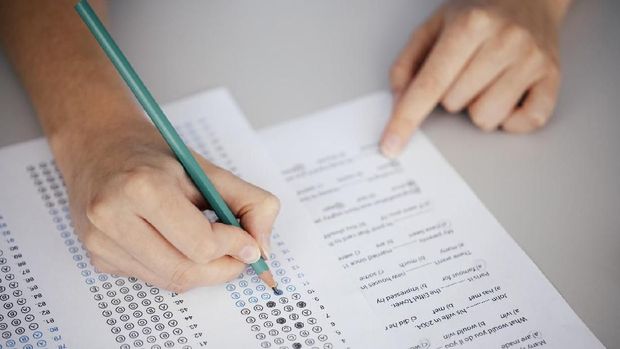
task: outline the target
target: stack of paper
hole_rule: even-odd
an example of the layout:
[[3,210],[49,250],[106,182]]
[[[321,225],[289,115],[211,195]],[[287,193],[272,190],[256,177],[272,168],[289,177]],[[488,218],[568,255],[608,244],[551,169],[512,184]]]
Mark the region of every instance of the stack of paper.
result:
[[278,195],[283,207],[273,234],[273,252],[269,263],[285,293],[278,297],[258,281],[251,269],[224,285],[174,294],[137,280],[99,273],[90,265],[88,253],[72,229],[64,185],[44,138],[0,149],[0,348],[431,348],[598,348],[602,346],[573,311],[423,135],[417,134],[407,151],[397,160],[388,160],[377,152],[377,141],[391,105],[388,93],[380,93],[297,120],[255,134],[225,89],[193,96],[167,106],[166,111],[187,143],[213,162]]

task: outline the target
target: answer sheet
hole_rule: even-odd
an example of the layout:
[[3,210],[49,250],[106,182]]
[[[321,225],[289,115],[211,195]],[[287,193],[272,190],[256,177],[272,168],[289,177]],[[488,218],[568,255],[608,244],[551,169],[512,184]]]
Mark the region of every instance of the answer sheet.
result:
[[[260,282],[250,269],[224,285],[197,289],[177,295],[137,280],[98,272],[89,264],[89,255],[73,230],[64,184],[44,139],[0,149],[0,348],[451,348],[548,348],[602,347],[543,276],[425,139],[419,135],[400,161],[387,161],[377,154],[376,142],[389,106],[389,96],[381,94],[263,132],[259,140],[225,89],[192,96],[164,107],[185,142],[208,159],[247,180],[278,195],[283,205],[274,230],[269,265],[285,294],[276,296]],[[273,158],[267,151],[262,141],[269,145]]]
[[381,132],[390,113],[392,97],[387,93],[378,93],[359,100],[264,130],[259,134],[280,167],[285,180],[291,185],[319,228],[325,249],[316,253],[323,258],[332,255],[335,266],[346,273],[348,282],[355,285],[371,307],[384,336],[396,342],[398,348],[598,348],[603,347],[567,304],[535,265],[511,238],[427,139],[418,131],[406,152],[396,160],[390,160],[380,155],[377,146]]
[[[250,267],[236,279],[221,286],[196,289],[184,294],[174,294],[134,279],[100,273],[91,266],[87,252],[73,230],[64,185],[45,140],[41,139],[4,148],[0,152],[0,348],[290,348],[316,348],[377,347],[373,342],[373,317],[361,294],[336,270],[324,275],[330,260],[315,255],[321,249],[308,238],[318,234],[305,211],[283,181],[258,139],[228,93],[223,89],[190,97],[164,108],[184,140],[208,159],[249,181],[270,190],[279,196],[283,206],[273,234],[271,257],[268,263],[284,294],[278,297],[259,280]],[[353,314],[360,317],[352,322]]]

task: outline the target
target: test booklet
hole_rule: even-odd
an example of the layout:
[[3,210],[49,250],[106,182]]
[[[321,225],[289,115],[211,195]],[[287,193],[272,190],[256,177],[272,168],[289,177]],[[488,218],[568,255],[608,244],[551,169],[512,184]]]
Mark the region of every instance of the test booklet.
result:
[[550,348],[604,348],[545,277],[420,131],[416,133],[406,151],[395,161],[381,156],[378,150],[379,137],[390,112],[392,99],[387,92],[381,92],[255,133],[227,91],[220,89],[184,98],[163,108],[187,144],[212,162],[279,196],[282,208],[273,230],[272,251],[268,263],[283,292],[279,297],[263,284],[250,267],[229,283],[176,294],[138,280],[99,272],[89,263],[89,255],[72,227],[65,186],[44,138],[0,149],[0,348],[322,348],[387,348],[410,349],[486,348],[509,349]]

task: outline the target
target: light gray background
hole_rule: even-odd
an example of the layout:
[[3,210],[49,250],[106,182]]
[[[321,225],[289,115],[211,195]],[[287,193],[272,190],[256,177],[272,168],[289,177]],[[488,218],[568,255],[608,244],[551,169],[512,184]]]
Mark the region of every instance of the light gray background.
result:
[[[562,31],[564,81],[555,117],[545,129],[530,135],[484,134],[472,126],[466,118],[437,113],[422,128],[520,245],[536,263],[578,314],[607,347],[620,348],[620,171],[619,159],[620,59],[620,2],[612,0],[576,0]],[[218,86],[228,87],[254,126],[261,127],[295,117],[387,87],[388,67],[411,31],[438,3],[430,1],[343,0],[213,1],[142,1],[112,1],[110,14],[113,34],[160,102],[167,102],[193,92]],[[4,58],[0,56],[0,146],[41,136],[41,131],[25,93]]]

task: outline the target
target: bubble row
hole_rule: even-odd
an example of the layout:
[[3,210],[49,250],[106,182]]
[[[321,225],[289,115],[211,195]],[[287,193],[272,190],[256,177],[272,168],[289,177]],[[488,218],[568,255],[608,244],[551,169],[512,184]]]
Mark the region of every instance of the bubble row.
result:
[[0,302],[1,306],[0,317],[0,337],[4,344],[0,344],[0,348],[21,348],[25,349],[44,348],[49,345],[62,346],[63,342],[59,327],[55,325],[55,320],[52,315],[42,291],[15,238],[12,234],[4,217],[0,214]]
[[89,254],[73,230],[64,184],[58,170],[52,162],[27,167],[30,175],[46,207],[58,234],[62,240],[75,266],[83,278],[84,283],[101,315],[110,330],[110,334],[121,349],[138,348],[147,348],[156,349],[176,347],[186,349],[191,348],[186,321],[179,321],[180,316],[172,302],[174,297],[180,297],[143,282],[133,277],[121,277],[100,272],[94,268],[90,262]]

